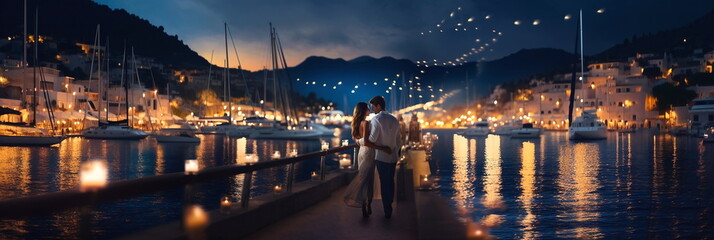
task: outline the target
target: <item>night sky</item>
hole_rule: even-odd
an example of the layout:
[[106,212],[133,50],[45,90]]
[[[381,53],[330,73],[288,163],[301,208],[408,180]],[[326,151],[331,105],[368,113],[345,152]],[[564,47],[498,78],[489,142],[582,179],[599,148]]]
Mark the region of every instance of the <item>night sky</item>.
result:
[[[389,56],[417,61],[428,60],[451,61],[487,43],[483,51],[468,56],[464,61],[493,60],[526,48],[554,47],[572,51],[577,11],[582,7],[584,16],[585,54],[595,54],[632,36],[678,27],[703,15],[714,7],[714,0],[595,0],[591,1],[555,0],[483,0],[461,1],[439,0],[297,0],[290,1],[264,0],[154,0],[150,1],[128,0],[95,0],[112,8],[121,8],[148,20],[155,25],[164,26],[168,35],[176,34],[193,49],[209,60],[214,49],[213,63],[220,66],[224,60],[223,22],[229,23],[244,69],[257,70],[268,64],[268,23],[273,22],[280,36],[290,65],[295,65],[311,55],[350,59],[364,55],[378,57]],[[231,52],[231,66],[236,67],[235,58]],[[567,14],[573,15],[571,20],[563,20]],[[538,19],[539,25],[533,24]]]

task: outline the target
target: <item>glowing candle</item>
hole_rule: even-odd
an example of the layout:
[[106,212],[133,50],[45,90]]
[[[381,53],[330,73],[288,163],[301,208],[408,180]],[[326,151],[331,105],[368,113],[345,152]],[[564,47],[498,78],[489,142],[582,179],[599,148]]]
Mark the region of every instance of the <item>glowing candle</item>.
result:
[[247,164],[257,163],[259,160],[259,159],[258,155],[253,153],[254,154],[246,154],[245,157],[244,162]]
[[185,163],[185,174],[189,175],[196,174],[199,170],[199,168],[198,161],[194,159],[195,160],[186,160]]
[[232,204],[229,197],[225,197],[221,200],[220,205],[221,209],[224,210],[229,210]]
[[419,181],[420,187],[420,188],[426,190],[431,188],[431,183],[428,177],[428,175],[420,175]]
[[324,151],[328,150],[329,148],[329,143],[326,141],[322,141],[321,146],[321,150]]
[[80,169],[80,187],[82,191],[95,191],[105,186],[108,178],[107,162],[98,160],[93,160],[82,163]]
[[207,226],[209,221],[208,214],[198,205],[191,205],[186,208],[184,212],[183,220],[184,222],[184,226],[189,236],[201,236],[203,231]]
[[342,146],[346,146],[349,145],[349,140],[345,139],[346,140],[342,140]]
[[282,186],[278,185],[276,185],[273,190],[274,190],[275,195],[276,194],[278,194],[282,193]]
[[339,164],[340,168],[346,169],[350,167],[351,163],[351,161],[349,157],[343,157],[339,160]]
[[292,149],[290,153],[287,155],[290,157],[296,157],[298,156],[298,152],[297,149]]
[[280,151],[276,151],[270,156],[274,159],[282,158],[281,157],[281,155]]
[[314,180],[319,180],[319,175],[317,174],[318,173],[313,171],[311,174],[311,179]]

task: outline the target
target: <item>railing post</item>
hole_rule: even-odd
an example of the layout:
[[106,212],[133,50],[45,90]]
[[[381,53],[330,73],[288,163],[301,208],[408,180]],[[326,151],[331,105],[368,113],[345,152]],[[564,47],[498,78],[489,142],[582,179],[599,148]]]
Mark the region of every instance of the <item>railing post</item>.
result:
[[249,204],[250,192],[252,181],[252,171],[245,173],[241,195],[241,207],[244,208],[248,208]]
[[291,163],[288,167],[287,184],[286,189],[288,193],[292,193],[292,191],[294,179],[295,163]]
[[356,147],[352,150],[354,150],[353,157],[353,170],[355,170],[359,169],[358,156],[359,148],[361,147]]
[[321,159],[320,166],[320,180],[323,181],[325,180],[326,169],[326,157],[327,156],[323,155],[319,158]]

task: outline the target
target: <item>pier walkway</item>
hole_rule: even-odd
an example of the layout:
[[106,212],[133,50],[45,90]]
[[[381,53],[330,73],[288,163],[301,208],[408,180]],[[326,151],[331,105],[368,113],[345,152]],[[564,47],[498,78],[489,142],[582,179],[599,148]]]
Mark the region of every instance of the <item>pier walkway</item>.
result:
[[344,187],[337,191],[333,192],[329,198],[286,219],[277,222],[249,236],[248,239],[396,239],[417,239],[417,213],[414,201],[405,201],[397,203],[391,219],[384,219],[381,200],[375,200],[372,205],[373,212],[370,217],[364,219],[360,208],[347,207],[341,199],[345,190]]

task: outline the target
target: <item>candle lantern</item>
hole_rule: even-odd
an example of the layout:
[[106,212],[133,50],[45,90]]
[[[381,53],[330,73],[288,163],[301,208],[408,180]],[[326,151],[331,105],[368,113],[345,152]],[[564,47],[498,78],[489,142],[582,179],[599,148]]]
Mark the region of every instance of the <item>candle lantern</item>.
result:
[[185,174],[189,175],[193,175],[198,173],[199,169],[198,161],[194,159],[190,160],[186,160],[185,163]]
[[208,215],[203,208],[198,205],[192,205],[185,208],[184,213],[183,220],[185,229],[190,239],[195,239],[200,238],[203,234],[203,232],[207,226],[209,221]]
[[82,163],[80,169],[80,187],[82,191],[95,191],[103,187],[107,184],[108,174],[108,170],[106,161],[97,160],[93,160]]
[[349,140],[345,139],[346,140],[342,140],[342,146],[348,146],[349,144]]
[[311,174],[311,180],[316,181],[320,179],[319,174],[318,176],[317,172],[313,171]]
[[292,149],[288,155],[288,157],[296,157],[298,156],[298,152],[297,149]]
[[348,169],[351,167],[352,163],[351,155],[347,154],[342,154],[340,155],[339,156],[339,165],[341,169]]
[[322,140],[321,143],[321,150],[323,151],[327,151],[329,148],[329,143],[326,141]]
[[432,184],[430,180],[428,175],[424,174],[423,174],[419,176],[419,188],[422,190],[428,190],[432,188]]
[[220,203],[220,206],[221,210],[225,211],[229,211],[232,204],[232,203],[229,197],[225,196],[227,197],[223,197]]
[[257,163],[259,160],[259,158],[257,154],[253,153],[251,154],[246,154],[245,157],[244,161],[246,164],[250,164]]
[[274,193],[277,194],[281,194],[282,192],[282,186],[280,185],[276,185],[273,189]]
[[271,156],[271,158],[276,159],[277,159],[281,158],[281,154],[280,151],[275,151]]

